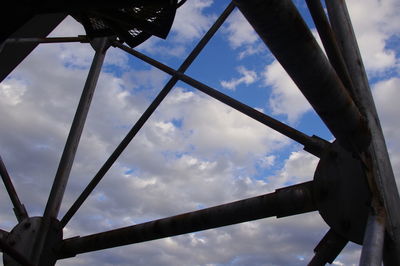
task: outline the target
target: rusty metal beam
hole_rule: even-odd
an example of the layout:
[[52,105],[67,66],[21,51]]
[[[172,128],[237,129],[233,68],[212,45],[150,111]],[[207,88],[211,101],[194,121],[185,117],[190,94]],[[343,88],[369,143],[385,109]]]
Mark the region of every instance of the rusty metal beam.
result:
[[352,151],[360,151],[365,149],[370,141],[369,131],[362,116],[331,65],[319,46],[291,0],[234,0],[237,6],[295,83],[333,134],[337,138],[341,145]]
[[340,253],[349,241],[338,234],[334,230],[330,229],[327,233],[314,249],[315,255],[307,266],[315,266],[326,265],[326,263],[332,264],[335,259]]
[[0,155],[0,174],[8,194],[14,207],[13,209],[17,219],[19,223],[20,222],[26,218],[28,218],[28,214],[23,204],[22,204],[14,187],[10,176],[2,159]]
[[385,215],[383,210],[381,213],[376,213],[372,211],[369,216],[364,236],[363,245],[360,261],[359,265],[378,266],[382,266],[383,249],[385,233]]
[[[354,100],[353,91],[353,86],[347,68],[340,50],[331,27],[320,0],[306,0],[306,2],[322,42],[326,53],[329,60],[343,84],[347,90]],[[354,103],[358,106],[357,102]]]
[[377,191],[376,195],[383,204],[386,210],[386,229],[390,239],[385,240],[385,254],[384,259],[385,265],[400,265],[400,199],[394,175],[376,108],[374,103],[367,76],[362,61],[355,34],[352,25],[345,1],[341,0],[327,0],[326,2],[329,18],[336,38],[344,58],[354,86],[353,94],[360,105],[360,110],[366,118],[372,135],[372,140],[365,154],[366,159],[369,163],[368,173],[371,178],[372,191]]
[[[48,37],[46,38],[42,37],[42,38],[38,37],[22,38],[24,37],[18,38],[10,38],[5,41],[5,45],[11,45],[25,43],[37,43],[35,44],[44,43],[62,43],[75,42],[86,43],[90,42],[90,40],[87,36],[81,35],[80,35],[76,37]],[[0,52],[1,54],[1,49]]]
[[74,160],[89,110],[90,106],[105,57],[108,48],[111,40],[107,37],[97,38],[91,41],[92,47],[96,50],[78,105],[66,142],[52,186],[43,215],[43,221],[40,227],[40,232],[35,240],[35,245],[32,260],[37,264],[42,254],[43,249],[49,230],[51,230],[51,224],[52,220],[57,218]]
[[142,242],[203,230],[225,226],[253,220],[275,216],[282,217],[315,211],[316,209],[312,195],[312,188],[313,184],[311,180],[310,182],[300,184],[280,189],[273,193],[221,205],[201,210],[144,223],[101,233],[81,237],[77,237],[64,240],[60,253],[60,258],[65,258],[74,256],[78,254]]

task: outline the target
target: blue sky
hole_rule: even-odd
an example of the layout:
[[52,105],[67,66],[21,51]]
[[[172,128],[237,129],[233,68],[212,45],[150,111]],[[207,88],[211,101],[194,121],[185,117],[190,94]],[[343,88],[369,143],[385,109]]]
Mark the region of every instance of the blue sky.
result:
[[[95,233],[271,192],[278,188],[312,179],[318,159],[302,150],[302,146],[212,99],[183,83],[179,82],[65,229],[65,237]],[[32,216],[42,214],[80,93],[94,52],[88,44],[42,44],[0,85],[1,130],[0,135],[0,153],[7,166],[22,200]],[[328,229],[316,212],[282,219],[272,218],[94,253],[60,261],[58,265],[303,265],[311,258],[313,249]],[[186,73],[194,78],[284,122],[310,135],[315,134],[332,142],[333,138],[290,79],[239,12],[235,10]],[[167,75],[114,48],[109,48],[61,209],[61,217],[168,80]],[[389,148],[395,175],[399,177],[400,163],[398,121],[400,91],[399,62],[399,3],[395,0],[347,0],[348,5]],[[176,69],[197,42],[228,4],[226,0],[189,0],[178,10],[174,25],[167,39],[152,38],[139,46],[138,50]],[[5,190],[0,187],[0,228],[10,230],[16,222]],[[81,26],[71,18],[67,18],[51,36],[74,36],[85,33]],[[357,245],[349,244],[333,265],[357,265],[360,251]],[[295,1],[308,24],[313,27],[303,1]]]

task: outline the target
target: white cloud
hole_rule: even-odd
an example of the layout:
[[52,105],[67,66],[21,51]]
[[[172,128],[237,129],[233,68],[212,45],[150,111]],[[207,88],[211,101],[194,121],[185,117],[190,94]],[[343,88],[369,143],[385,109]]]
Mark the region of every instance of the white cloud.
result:
[[6,79],[5,81],[0,84],[0,99],[2,99],[2,103],[8,105],[16,105],[20,103],[25,93],[27,88],[26,84],[22,81],[17,79]]
[[257,34],[239,10],[235,10],[228,19],[226,23],[227,24],[223,29],[227,37],[228,41],[230,45],[233,49],[240,49],[238,58],[242,59],[251,55],[258,54],[266,51],[266,47],[260,40]]
[[216,15],[212,14],[206,13],[207,8],[213,4],[213,0],[199,0],[195,1],[188,1],[177,10],[173,25],[167,39],[170,43],[167,43],[160,38],[152,37],[142,44],[138,46],[138,49],[154,55],[181,57],[184,55],[187,50],[187,45],[200,38],[209,28],[216,19]]
[[400,21],[400,15],[398,11],[400,8],[400,3],[395,0],[387,0],[383,1],[375,0],[353,0],[347,2],[349,11],[358,41],[365,66],[367,70],[371,74],[379,74],[399,64],[398,60],[393,49],[387,47],[387,43],[391,37],[399,34],[400,30],[397,23]]
[[234,48],[238,48],[245,45],[249,45],[253,44],[258,40],[258,36],[252,27],[239,10],[235,10],[229,18],[225,30],[227,32],[230,45]]
[[232,78],[231,80],[227,81],[221,81],[220,83],[222,87],[231,90],[236,90],[236,87],[242,84],[249,85],[253,83],[257,80],[257,73],[254,71],[246,69],[244,66],[238,66],[237,71],[242,75],[238,78]]
[[[311,180],[317,162],[316,158],[302,151],[289,151],[287,158],[280,154],[281,149],[291,148],[287,139],[262,125],[202,94],[176,87],[133,141],[65,230],[65,236],[84,235],[120,227],[270,192],[285,185]],[[0,133],[1,154],[12,176],[17,190],[31,215],[41,215],[87,72],[93,52],[82,44],[40,46],[0,87],[0,123],[3,129]],[[252,222],[88,254],[61,261],[60,265],[182,265],[303,265],[312,255],[312,250],[328,229],[316,212],[282,219],[270,218]],[[127,57],[110,49],[106,65],[118,66],[120,73],[116,76],[111,68],[102,73],[71,175],[61,213],[65,211],[99,168],[147,106],[155,88],[160,88],[166,77],[153,68],[124,69]],[[289,121],[297,121],[301,115],[309,109],[303,97],[275,61],[267,67],[264,76],[266,84],[273,86],[271,105],[275,114],[287,114]],[[374,85],[374,92],[396,172],[400,169],[396,132],[399,126],[397,116],[399,112],[397,106],[399,78],[391,78]],[[0,227],[10,230],[16,223],[5,189],[0,185]],[[335,264],[351,265],[359,259],[359,247],[350,244]],[[173,30],[189,38],[197,38],[203,29],[199,27],[185,27]],[[248,31],[242,29],[244,35],[237,40],[240,49],[254,48],[258,41],[246,40]],[[210,1],[188,1],[189,7],[204,15]],[[244,80],[238,84],[251,84],[258,77],[246,74],[247,68],[243,65],[242,76],[231,81]],[[232,25],[232,35],[237,33]],[[258,167],[268,171],[258,172]],[[59,32],[67,34],[61,27]]]
[[213,1],[211,0],[199,0],[197,1],[188,1],[178,9],[176,15],[173,26],[171,30],[177,35],[176,38],[180,41],[188,40],[192,40],[199,37],[208,30],[212,23],[212,21],[216,19],[214,15],[210,16],[204,14],[204,10],[212,5]]
[[298,122],[297,121],[303,114],[312,108],[295,84],[291,79],[283,68],[276,59],[272,63],[266,66],[264,74],[264,84],[267,86],[271,86],[272,90],[272,93],[269,99],[269,106],[274,114],[282,115],[286,115],[290,123]]

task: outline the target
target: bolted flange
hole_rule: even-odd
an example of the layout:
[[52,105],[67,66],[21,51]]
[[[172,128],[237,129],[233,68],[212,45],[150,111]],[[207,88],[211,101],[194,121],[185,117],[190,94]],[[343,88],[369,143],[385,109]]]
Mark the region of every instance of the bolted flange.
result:
[[[6,241],[8,245],[9,245],[17,251],[27,259],[29,260],[31,258],[33,249],[43,218],[41,217],[31,217],[24,220],[14,227],[7,237]],[[53,266],[57,259],[57,251],[61,244],[62,238],[62,229],[60,225],[58,220],[52,220],[52,227],[50,231],[46,240],[44,251],[41,255],[40,266]],[[5,266],[20,266],[20,264],[13,259],[8,255],[4,254],[3,258],[3,262]]]
[[371,195],[369,189],[362,162],[340,146],[337,142],[335,142],[327,148],[323,154],[314,175],[314,196],[319,213],[328,225],[337,233],[349,240],[359,244],[363,243],[363,237],[366,225],[371,202]]

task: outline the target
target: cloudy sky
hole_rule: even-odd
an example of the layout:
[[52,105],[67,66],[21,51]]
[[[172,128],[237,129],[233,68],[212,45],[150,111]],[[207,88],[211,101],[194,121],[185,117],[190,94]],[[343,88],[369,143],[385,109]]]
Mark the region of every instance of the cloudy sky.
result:
[[[312,179],[318,159],[302,150],[302,146],[296,143],[184,84],[178,83],[64,230],[64,237],[91,234],[271,192],[278,188]],[[41,217],[69,129],[94,52],[89,44],[42,44],[0,85],[0,153],[9,171],[21,199],[31,216]],[[312,250],[329,228],[316,212],[277,220],[273,218],[92,253],[60,261],[57,265],[304,265],[312,256]],[[235,10],[187,73],[197,79],[310,135],[314,134],[329,140],[333,138],[279,64],[260,40],[238,10]],[[79,194],[168,80],[169,76],[114,48],[109,48],[88,117],[59,216],[61,218]],[[348,5],[383,127],[396,177],[400,175],[400,150],[399,123],[400,74],[399,63],[400,23],[399,2],[395,0],[348,0]],[[179,9],[171,32],[166,40],[152,38],[138,47],[140,51],[173,67],[177,68],[196,43],[228,4],[225,0],[190,0]],[[6,191],[0,185],[0,229],[11,230],[16,223]],[[84,33],[83,28],[71,18],[67,18],[51,35],[56,36],[74,36]],[[350,243],[337,259],[334,265],[352,265],[358,263],[360,247]],[[314,28],[303,1],[294,1],[310,27]]]

